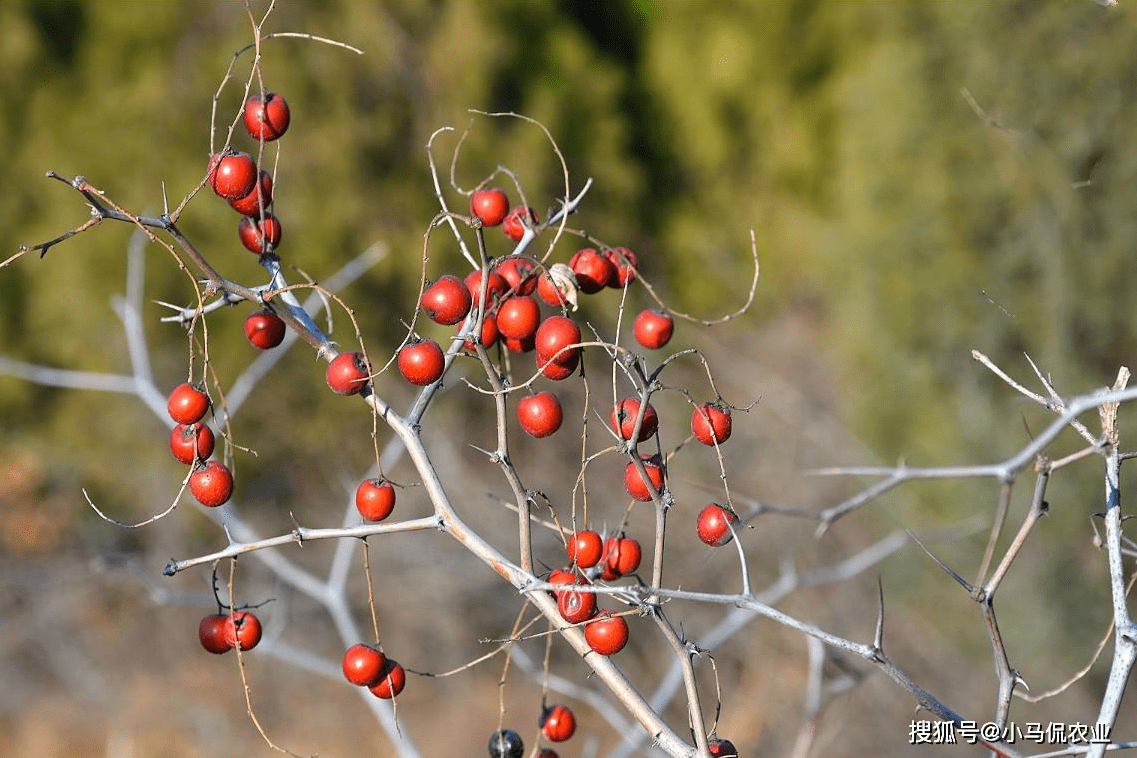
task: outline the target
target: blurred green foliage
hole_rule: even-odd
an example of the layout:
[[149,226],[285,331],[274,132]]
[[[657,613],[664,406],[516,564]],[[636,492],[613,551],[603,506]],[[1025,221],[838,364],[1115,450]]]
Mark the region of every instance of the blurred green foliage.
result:
[[[805,312],[840,369],[847,421],[884,457],[924,461],[988,458],[1023,440],[1005,388],[970,361],[975,347],[1022,374],[1024,350],[1068,392],[1105,384],[1134,351],[1133,290],[1126,274],[1137,231],[1125,188],[1137,168],[1132,142],[1135,20],[1093,3],[698,3],[619,0],[604,2],[363,3],[278,3],[269,30],[309,32],[362,47],[366,55],[296,38],[265,42],[263,81],[289,98],[294,114],[292,133],[278,145],[277,210],[285,225],[284,259],[319,278],[378,239],[393,253],[353,294],[364,334],[381,346],[398,341],[419,275],[423,233],[435,212],[424,146],[436,127],[453,126],[435,145],[444,178],[459,133],[471,126],[455,175],[468,188],[502,165],[516,171],[531,203],[546,213],[563,193],[563,176],[543,133],[522,121],[473,116],[468,109],[520,112],[544,122],[563,150],[574,188],[596,179],[579,222],[606,242],[632,246],[672,303],[699,313],[720,313],[744,297],[749,229],[756,228],[763,271],[758,310],[765,317],[788,308]],[[217,132],[210,133],[211,99],[236,50],[251,39],[246,11],[236,2],[99,4],[60,0],[0,4],[0,143],[6,146],[0,218],[8,248],[48,238],[85,219],[79,196],[42,176],[46,169],[86,176],[126,208],[156,213],[165,187],[173,204],[200,181],[211,140],[219,145],[240,102],[252,55],[240,56],[218,102]],[[0,349],[10,356],[61,366],[121,371],[127,365],[107,296],[121,290],[126,225],[110,225],[54,248],[45,264],[28,257],[2,273]],[[255,261],[236,244],[233,213],[205,192],[191,203],[180,225],[237,280],[260,281]],[[51,424],[66,404],[61,395],[8,380],[0,384],[0,411],[16,423]],[[151,247],[152,297],[188,303],[187,280]],[[153,325],[150,332],[172,383],[181,370],[177,328]],[[299,360],[283,392],[296,402],[326,403]],[[237,314],[219,316],[211,337],[219,350],[243,349]],[[435,236],[428,274],[463,265],[448,240]],[[491,253],[506,252],[502,239],[490,234]],[[250,148],[241,129],[233,143]],[[572,253],[567,240],[553,257]]]

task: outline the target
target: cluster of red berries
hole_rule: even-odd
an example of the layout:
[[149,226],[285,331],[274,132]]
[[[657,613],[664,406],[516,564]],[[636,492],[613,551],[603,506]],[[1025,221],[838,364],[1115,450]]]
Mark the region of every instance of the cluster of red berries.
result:
[[168,398],[167,408],[170,416],[177,424],[170,436],[170,451],[179,462],[194,466],[189,482],[191,493],[203,506],[216,507],[228,501],[231,496],[233,487],[233,477],[227,466],[216,460],[209,460],[215,448],[215,438],[213,432],[202,420],[210,408],[210,399],[202,390],[188,383],[184,383],[174,388]]
[[[238,224],[238,237],[245,248],[259,255],[272,254],[282,239],[282,226],[278,218],[269,211],[273,200],[273,179],[269,172],[259,168],[250,153],[231,149],[211,156],[208,171],[208,181],[217,195],[228,201],[231,207],[242,216]],[[290,122],[290,110],[284,98],[273,92],[251,95],[243,107],[243,121],[249,135],[259,141],[275,141],[284,134]],[[268,308],[248,316],[245,327],[248,340],[258,348],[269,349],[280,344],[285,334],[285,323]]]
[[[594,248],[581,248],[569,260],[567,273],[555,267],[531,279],[535,266],[521,259],[507,259],[502,272],[503,276],[515,271],[516,281],[510,280],[518,296],[531,295],[535,290],[540,299],[550,306],[561,307],[569,303],[572,297],[567,290],[571,287],[584,294],[594,294],[606,288],[622,289],[635,279],[638,262],[637,254],[625,247],[615,247],[600,251]],[[509,201],[505,192],[497,187],[475,191],[471,199],[471,212],[486,226],[502,225],[504,233],[515,242],[522,239],[526,226],[535,227],[538,223],[538,216],[532,208],[519,206],[509,209]],[[672,336],[674,325],[673,319],[664,311],[649,309],[640,313],[635,320],[633,330],[636,339],[644,348],[659,349],[666,345]]]
[[230,615],[216,614],[204,617],[199,626],[199,639],[203,649],[215,654],[222,654],[231,649],[239,647],[242,651],[250,650],[258,644],[262,636],[262,629],[260,621],[251,611],[236,611]]
[[[555,569],[549,575],[547,581],[553,584],[578,586],[590,583],[589,577],[612,581],[637,571],[642,558],[642,550],[638,541],[622,534],[605,539],[596,531],[582,530],[574,533],[567,542],[567,554],[572,565],[564,569]],[[608,657],[622,650],[628,641],[629,631],[626,621],[613,611],[597,607],[596,593],[566,589],[550,593],[557,601],[559,613],[566,622],[577,624],[587,622],[584,629],[586,640],[594,652]]]
[[[627,398],[618,402],[611,412],[610,421],[611,428],[622,440],[644,442],[658,431],[659,420],[657,412],[649,401],[641,412],[642,402],[636,398]],[[702,444],[713,447],[724,442],[731,436],[732,424],[730,409],[725,404],[706,402],[696,407],[691,419],[691,433]],[[624,481],[626,491],[637,501],[650,501],[654,494],[663,493],[664,477],[661,458],[657,455],[641,456],[645,475],[641,475],[634,461],[625,466]],[[697,533],[701,541],[712,546],[720,546],[728,543],[732,536],[731,527],[739,521],[736,513],[713,502],[702,510],[697,519]]]
[[395,660],[387,656],[376,647],[360,643],[348,648],[343,657],[342,668],[345,678],[352,684],[368,688],[372,694],[382,699],[391,699],[401,693],[406,683],[406,673],[404,668]]

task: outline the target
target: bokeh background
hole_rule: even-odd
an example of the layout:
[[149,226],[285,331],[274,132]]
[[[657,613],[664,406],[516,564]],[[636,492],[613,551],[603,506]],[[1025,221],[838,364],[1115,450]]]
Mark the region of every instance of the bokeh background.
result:
[[[277,3],[268,30],[305,32],[354,44],[366,54],[292,38],[264,44],[264,84],[286,96],[294,114],[276,169],[276,210],[286,226],[282,257],[320,279],[380,240],[390,253],[343,297],[354,306],[370,349],[392,351],[415,304],[425,229],[436,212],[424,144],[437,127],[471,128],[456,169],[458,184],[469,188],[501,165],[516,171],[532,204],[544,212],[564,192],[560,167],[542,132],[521,121],[473,116],[469,109],[519,112],[545,123],[563,151],[575,188],[595,180],[575,226],[638,251],[644,273],[674,307],[710,318],[735,309],[747,296],[750,230],[755,229],[762,276],[752,311],[721,328],[683,326],[674,345],[704,350],[732,403],[760,402],[740,418],[725,462],[736,494],[819,509],[868,482],[801,476],[809,467],[885,463],[942,464],[996,461],[1019,449],[1048,419],[970,358],[977,348],[1027,382],[1027,353],[1065,394],[1111,384],[1120,365],[1134,365],[1135,104],[1137,24],[1131,8],[1079,0],[1047,2],[360,2]],[[248,721],[233,661],[202,656],[193,632],[210,599],[205,574],[160,578],[166,559],[216,549],[223,536],[189,508],[144,531],[112,530],[84,506],[80,487],[124,521],[161,510],[182,474],[165,453],[163,424],[133,397],[51,389],[0,375],[0,741],[11,756],[269,754]],[[81,198],[43,173],[83,174],[126,208],[159,213],[164,185],[174,203],[200,181],[209,151],[212,98],[251,27],[243,4],[233,2],[105,3],[34,0],[0,3],[0,235],[5,253],[54,236],[87,218]],[[269,534],[289,530],[292,512],[306,524],[337,523],[349,489],[371,459],[370,419],[328,392],[306,351],[294,350],[241,413],[241,439],[260,453],[241,461],[240,507]],[[1110,621],[1103,554],[1093,546],[1092,513],[1100,508],[1101,467],[1092,462],[1053,478],[1048,516],[1007,583],[999,608],[1012,661],[1035,691],[1055,686],[1088,661]],[[50,366],[128,374],[130,363],[110,299],[122,292],[129,227],[109,224],[0,271],[0,355]],[[436,536],[384,542],[380,601],[387,637],[417,670],[445,670],[483,651],[478,639],[507,633],[516,598]],[[996,690],[979,610],[917,549],[905,549],[878,567],[890,605],[891,652],[932,692],[984,719]],[[808,568],[853,553],[898,527],[954,534],[936,552],[970,578],[978,565],[998,490],[985,483],[914,485],[880,499],[817,542],[811,525],[763,518],[747,536],[756,584],[773,579],[787,556]],[[755,623],[718,653],[725,701],[720,731],[751,755],[788,753],[800,727],[806,651],[800,637]],[[254,659],[251,672],[262,718],[277,741],[323,755],[391,754],[370,716],[344,684]],[[479,753],[496,720],[497,662],[450,680],[415,680],[400,714],[427,754]],[[905,754],[913,702],[883,677],[873,674],[826,709],[814,755]],[[475,510],[491,512],[502,483],[466,444],[493,420],[476,396],[456,390],[437,404],[430,443]],[[784,607],[834,632],[869,640],[875,615],[876,572],[797,596]],[[232,279],[261,282],[255,260],[238,246],[233,213],[206,192],[191,203],[180,226]],[[297,600],[267,611],[271,630],[334,661],[342,648],[318,612]],[[1090,721],[1108,669],[1100,662],[1081,683],[1040,707],[1015,702],[1016,721]],[[675,538],[676,582],[688,587],[737,587],[732,559]],[[229,381],[251,360],[240,309],[210,317],[214,370]],[[147,333],[158,375],[172,387],[185,375],[185,337],[149,304]],[[147,300],[191,301],[186,281],[156,246],[148,252]],[[563,452],[524,451],[536,485],[565,499]],[[698,503],[718,472],[700,457],[676,483],[681,497]],[[581,705],[589,733],[561,755],[601,755],[614,739]],[[521,724],[536,719],[535,684],[518,674],[508,706]],[[219,136],[238,106],[248,55],[218,99]],[[435,234],[430,247],[432,275],[464,266],[454,246]],[[246,583],[266,597],[288,594],[252,561]],[[709,392],[693,365],[676,369],[672,384]],[[586,305],[584,316],[610,326],[615,299]],[[710,627],[714,613],[684,607],[688,632]],[[445,135],[437,152],[447,171],[456,139]],[[412,394],[392,378],[386,391],[404,404]],[[312,545],[301,558],[316,567],[328,552]],[[1021,518],[1029,486],[1021,486],[1010,518]],[[1072,436],[1058,442],[1056,455],[1078,448]],[[629,666],[651,670],[647,648]],[[509,250],[491,233],[491,254]]]

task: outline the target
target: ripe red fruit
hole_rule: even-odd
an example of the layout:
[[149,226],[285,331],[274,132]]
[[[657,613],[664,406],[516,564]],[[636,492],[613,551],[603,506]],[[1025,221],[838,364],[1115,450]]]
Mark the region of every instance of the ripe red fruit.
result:
[[660,310],[649,309],[641,312],[634,321],[633,330],[636,341],[642,346],[649,349],[659,349],[666,345],[672,336],[674,325],[674,321],[670,315]]
[[262,209],[266,209],[272,203],[272,193],[273,185],[271,175],[262,169],[259,173],[259,182],[254,183],[252,190],[246,195],[240,198],[229,201],[230,206],[239,213],[246,216],[260,216]]
[[559,756],[554,750],[550,749],[544,749],[538,753],[537,758],[559,758]]
[[383,670],[377,682],[369,688],[373,695],[382,699],[391,699],[401,693],[406,683],[406,671],[397,661],[387,657]]
[[532,335],[526,338],[503,337],[503,343],[508,350],[515,353],[522,354],[534,351],[535,339]]
[[355,503],[358,511],[365,520],[378,522],[385,519],[392,513],[396,500],[396,493],[394,487],[384,479],[373,478],[364,481],[358,486],[355,498]]
[[[483,302],[487,308],[496,300],[502,298],[509,289],[509,284],[499,273],[491,271],[486,286],[486,294]],[[482,274],[481,269],[473,271],[465,277],[464,281],[474,304],[479,303],[478,294],[481,286]]]
[[509,211],[509,201],[505,192],[497,187],[474,191],[471,200],[471,214],[479,218],[484,226],[496,226],[502,223]]
[[578,566],[585,569],[596,566],[601,560],[603,552],[603,541],[600,534],[591,530],[583,530],[573,533],[567,544],[567,551],[569,559]]
[[[627,398],[619,401],[612,411],[610,419],[611,426],[622,439],[630,441],[635,431],[636,422],[642,403],[636,398]],[[654,435],[658,427],[658,416],[653,406],[648,402],[639,430],[636,442],[642,442]]]
[[559,613],[565,621],[571,623],[578,623],[586,621],[594,616],[596,611],[596,593],[571,590],[566,590],[558,593],[557,600]]
[[624,482],[627,492],[636,500],[645,502],[652,499],[651,489],[660,494],[663,489],[663,473],[658,456],[641,456],[644,462],[645,470],[649,481],[645,481],[636,468],[634,462],[630,462],[626,465],[624,475]]
[[245,333],[250,343],[257,348],[264,350],[270,349],[280,345],[284,338],[286,330],[286,326],[283,320],[269,310],[260,310],[249,315],[245,323]]
[[578,326],[569,318],[561,315],[554,315],[545,319],[540,325],[536,333],[536,349],[539,357],[564,365],[569,364],[579,354],[580,348],[568,348],[581,340],[581,332]]
[[642,557],[642,550],[638,540],[621,536],[615,537],[609,537],[605,542],[603,558],[603,567],[602,578],[607,581],[611,581],[632,573],[639,567]]
[[736,748],[730,740],[718,739],[713,739],[708,741],[708,751],[715,758],[738,758],[738,752]]
[[370,366],[361,352],[353,351],[346,351],[338,354],[329,364],[326,370],[326,381],[330,389],[338,395],[352,395],[360,393],[366,385],[370,372]]
[[539,354],[536,359],[537,368],[541,371],[542,375],[551,380],[557,381],[566,379],[574,373],[579,363],[579,352],[566,351],[572,353],[572,359],[566,363],[561,363],[542,358]]
[[538,295],[542,301],[551,306],[560,308],[569,302],[564,292],[553,279],[547,271],[541,273],[537,278],[536,290]]
[[226,615],[215,614],[206,616],[202,619],[199,625],[199,640],[202,646],[206,651],[216,654],[223,654],[230,650],[231,646],[226,639],[225,630],[229,619]]
[[488,744],[489,758],[522,758],[524,751],[524,745],[521,737],[513,729],[502,729],[492,734]]
[[515,241],[521,240],[524,235],[526,224],[533,227],[539,223],[539,216],[531,207],[515,206],[508,213],[504,219],[502,227],[506,236]]
[[203,464],[199,462],[196,468],[190,476],[189,484],[192,495],[203,505],[209,507],[216,507],[224,504],[230,499],[233,488],[233,476],[227,467],[218,461],[212,460]]
[[731,527],[738,523],[738,515],[715,503],[711,503],[704,507],[697,517],[697,533],[700,540],[710,546],[721,546],[730,542],[733,536]]
[[208,169],[208,180],[215,193],[227,200],[243,198],[254,188],[258,178],[258,172],[254,159],[247,153],[240,150],[211,156]]
[[[487,349],[497,342],[499,335],[496,318],[487,314],[483,319],[481,332],[481,336],[479,341],[483,347]],[[465,350],[475,351],[475,345],[472,339],[467,339],[464,343]]]
[[252,612],[244,611],[235,611],[227,620],[225,627],[225,639],[229,646],[235,648],[239,647],[241,651],[251,650],[258,644],[262,636],[262,628],[258,618]]
[[[575,573],[571,571],[563,569],[554,569],[549,575],[546,581],[551,584],[564,584],[568,585],[581,583],[580,577]],[[549,593],[554,599],[559,598],[560,591],[553,591]]]
[[444,274],[424,291],[420,303],[424,312],[432,321],[444,325],[454,325],[463,320],[471,309],[472,298],[463,281],[453,274]]
[[245,104],[243,118],[247,131],[253,139],[268,141],[276,140],[287,131],[290,121],[290,110],[284,98],[275,93],[266,91],[263,95],[259,93],[250,96]]
[[507,282],[516,295],[528,295],[533,293],[537,286],[536,267],[532,261],[521,257],[507,257],[496,265],[495,269]]
[[167,410],[170,416],[174,421],[180,424],[193,424],[201,420],[209,409],[210,401],[207,395],[196,387],[188,383],[183,383],[172,390],[168,398]]
[[442,376],[445,368],[445,361],[443,353],[438,343],[433,340],[425,340],[406,344],[399,351],[397,361],[401,373],[410,383],[421,386],[432,384]]
[[517,408],[517,415],[520,426],[529,435],[536,438],[548,437],[559,429],[563,420],[563,413],[562,408],[556,395],[548,391],[542,391],[533,395],[526,397],[519,401]]
[[570,258],[569,265],[576,277],[580,290],[586,294],[593,294],[605,288],[616,274],[616,270],[607,257],[594,248],[584,248],[579,250]]
[[190,425],[180,424],[172,430],[170,438],[170,447],[172,455],[180,462],[186,464],[192,464],[196,459],[205,460],[211,455],[215,447],[215,437],[210,428],[201,421]]
[[342,668],[345,678],[354,685],[370,687],[376,684],[383,675],[386,662],[386,658],[383,653],[374,647],[364,644],[355,644],[345,652],[342,662]]
[[616,274],[608,281],[608,286],[612,288],[624,288],[635,279],[638,259],[635,253],[626,247],[616,247],[605,251],[605,256],[613,266]]
[[258,254],[270,252],[278,246],[282,238],[282,226],[279,220],[271,214],[265,214],[263,219],[243,215],[238,224],[238,233],[241,243],[251,252]]
[[720,444],[729,439],[732,429],[731,414],[729,408],[715,403],[705,402],[696,408],[692,415],[691,428],[695,437],[704,445],[713,446],[716,442]]
[[622,650],[628,641],[629,633],[628,625],[622,616],[615,616],[611,610],[602,610],[596,619],[587,624],[584,629],[586,640],[593,651],[605,656],[610,656]]
[[521,340],[525,340],[535,334],[541,322],[540,306],[531,296],[512,296],[505,299],[499,304],[497,314],[497,327],[501,335]]
[[554,742],[560,742],[568,740],[574,734],[576,727],[575,717],[571,709],[564,705],[557,704],[545,708],[539,721],[539,725],[547,739]]

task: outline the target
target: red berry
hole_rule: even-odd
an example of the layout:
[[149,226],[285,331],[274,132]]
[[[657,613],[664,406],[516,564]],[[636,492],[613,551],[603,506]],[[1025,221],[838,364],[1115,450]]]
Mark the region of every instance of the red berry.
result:
[[204,616],[199,625],[199,640],[202,646],[206,651],[216,654],[222,654],[227,652],[232,648],[225,636],[228,617],[219,614]]
[[[575,573],[571,571],[563,569],[554,569],[549,575],[546,581],[551,584],[564,584],[568,585],[581,583],[580,577]],[[559,598],[560,592],[551,592],[549,593],[554,599]]]
[[463,281],[452,274],[445,274],[424,290],[420,303],[424,312],[432,321],[444,325],[454,325],[463,320],[471,309],[472,298]]
[[608,281],[608,286],[612,288],[624,288],[635,279],[638,259],[634,252],[625,247],[616,247],[605,251],[605,256],[613,266],[616,274]]
[[473,271],[465,277],[465,284],[471,296],[473,303],[484,302],[487,308],[496,300],[504,297],[509,288],[508,282],[498,272],[491,272],[487,281],[484,301],[478,301],[478,295],[482,280],[482,270]]
[[215,446],[215,437],[210,428],[202,422],[197,422],[193,424],[180,424],[172,430],[170,438],[170,448],[173,455],[179,462],[186,464],[192,464],[196,459],[205,460],[213,453]]
[[696,408],[692,415],[691,426],[694,436],[704,445],[713,446],[716,442],[720,444],[726,441],[731,436],[732,426],[731,414],[729,408],[716,403],[705,402]]
[[708,741],[708,751],[715,758],[738,758],[738,751],[730,740],[718,739],[713,739]]
[[445,359],[439,344],[433,340],[425,340],[406,344],[399,351],[397,361],[401,373],[407,380],[413,384],[422,386],[431,384],[441,377],[445,368]]
[[584,631],[586,640],[593,651],[605,656],[613,655],[623,649],[628,640],[629,634],[628,625],[622,616],[613,615],[611,610],[602,610],[596,619],[586,625]]
[[392,513],[396,499],[395,488],[386,480],[373,478],[364,481],[358,486],[355,498],[357,510],[364,519],[377,522],[385,519]]
[[603,550],[603,541],[599,533],[589,530],[583,530],[573,533],[567,544],[567,551],[569,559],[578,566],[585,569],[596,566],[601,561]]
[[521,240],[524,235],[526,224],[533,226],[539,223],[539,216],[531,207],[517,206],[510,210],[504,219],[502,227],[506,236],[515,241]]
[[534,351],[535,339],[532,335],[526,338],[503,337],[503,343],[507,349],[512,352],[522,354]]
[[602,254],[594,248],[584,248],[574,253],[569,262],[569,266],[575,274],[580,290],[586,294],[593,294],[605,288],[616,274],[613,264]]
[[224,504],[230,499],[234,483],[232,474],[225,465],[215,460],[211,460],[203,464],[199,462],[196,468],[190,476],[189,484],[191,492],[197,501],[206,507],[216,507]]
[[[486,315],[483,319],[480,342],[484,348],[488,348],[497,342],[499,335],[495,316]],[[473,340],[467,339],[464,343],[465,350],[475,351],[475,346]]]
[[560,742],[568,740],[574,734],[576,727],[575,717],[571,709],[566,706],[558,704],[544,709],[539,724],[546,738],[554,742]]
[[532,437],[539,438],[546,437],[556,432],[561,426],[563,419],[563,411],[556,395],[548,391],[542,391],[536,394],[526,397],[519,401],[517,408],[518,421],[523,430]]
[[287,131],[290,121],[290,110],[284,98],[275,93],[266,91],[263,95],[258,93],[249,97],[245,104],[243,119],[248,132],[253,139],[268,141],[276,140]]
[[561,315],[554,315],[545,319],[540,325],[536,333],[536,349],[539,357],[564,365],[570,364],[581,349],[569,346],[581,342],[581,332],[578,326],[569,318]]
[[641,312],[634,321],[633,330],[636,341],[642,346],[649,349],[659,349],[666,345],[672,336],[674,325],[672,317],[663,311],[649,309]]
[[553,279],[547,271],[541,273],[537,278],[536,290],[538,295],[542,301],[551,306],[560,308],[569,302],[564,291]]
[[526,296],[511,296],[500,302],[497,313],[497,327],[501,335],[522,340],[529,338],[535,334],[541,322],[540,307],[532,297]]
[[397,661],[387,657],[383,670],[378,681],[369,688],[373,695],[382,699],[391,699],[401,693],[406,683],[406,671]]
[[[630,440],[635,432],[636,421],[641,407],[640,399],[634,398],[627,398],[620,401],[612,411],[610,419],[611,425],[621,439]],[[642,442],[654,435],[658,427],[658,416],[653,406],[648,402],[639,430],[636,442]]]
[[642,456],[648,481],[646,483],[633,462],[629,462],[625,467],[624,482],[627,491],[635,500],[647,502],[653,498],[648,486],[657,493],[661,493],[663,489],[663,473],[658,456]]
[[554,750],[546,748],[537,754],[537,758],[559,758],[559,756]]
[[520,257],[507,257],[496,265],[495,269],[507,282],[515,295],[531,295],[537,287],[536,266],[530,260]]
[[211,156],[208,170],[209,182],[215,193],[227,200],[232,200],[245,197],[253,190],[258,178],[258,172],[254,159],[247,153],[240,150]]
[[352,395],[360,393],[367,384],[370,373],[370,366],[361,352],[353,351],[339,353],[330,363],[326,370],[326,381],[330,389],[338,395]]
[[285,336],[286,328],[285,322],[272,312],[267,310],[260,310],[249,315],[245,323],[245,333],[250,343],[257,348],[264,350],[270,349],[280,345]]
[[568,623],[578,623],[586,621],[594,616],[596,611],[596,593],[571,590],[560,591],[557,597],[558,609],[562,618]]
[[365,644],[355,644],[345,652],[342,662],[342,668],[345,678],[354,685],[370,687],[376,684],[383,675],[386,662],[386,658],[383,653],[376,648]]
[[240,198],[229,201],[230,206],[239,213],[246,216],[260,216],[263,209],[267,209],[272,201],[272,193],[273,185],[271,175],[262,169],[259,173],[259,182],[255,183],[252,190],[246,195]]
[[238,224],[238,233],[241,243],[251,252],[259,254],[273,251],[279,244],[282,238],[282,226],[279,220],[271,214],[265,214],[263,219],[243,215]]
[[538,355],[536,359],[537,368],[541,371],[542,375],[551,380],[557,381],[565,379],[573,375],[579,364],[579,352],[573,352],[571,361],[565,363],[561,363],[545,359]]
[[700,540],[710,546],[721,546],[730,542],[733,536],[731,527],[738,523],[738,517],[734,512],[714,503],[710,503],[699,514],[697,518],[697,533]]
[[632,573],[639,567],[642,557],[642,550],[638,540],[621,536],[615,537],[609,537],[605,542],[604,554],[602,558],[603,568],[602,578],[607,581],[611,581]]
[[210,401],[207,395],[196,387],[188,383],[183,383],[173,389],[169,396],[167,406],[170,417],[179,424],[193,424],[201,420],[209,409]]
[[246,611],[236,611],[228,619],[225,626],[225,638],[230,647],[239,648],[243,651],[252,649],[260,642],[262,635],[262,628],[258,618],[253,613]]
[[509,211],[509,201],[505,192],[497,187],[474,191],[471,200],[471,214],[479,218],[484,226],[496,226],[502,223]]

